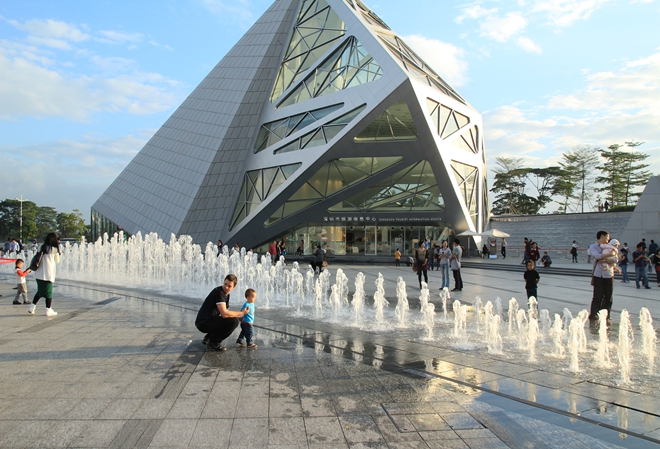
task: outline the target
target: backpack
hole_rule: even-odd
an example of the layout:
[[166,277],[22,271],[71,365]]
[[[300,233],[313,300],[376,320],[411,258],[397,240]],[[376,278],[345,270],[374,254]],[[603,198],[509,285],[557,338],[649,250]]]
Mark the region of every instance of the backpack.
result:
[[30,262],[29,269],[34,272],[37,271],[41,263],[43,255],[44,254],[43,249],[40,249],[33,257]]

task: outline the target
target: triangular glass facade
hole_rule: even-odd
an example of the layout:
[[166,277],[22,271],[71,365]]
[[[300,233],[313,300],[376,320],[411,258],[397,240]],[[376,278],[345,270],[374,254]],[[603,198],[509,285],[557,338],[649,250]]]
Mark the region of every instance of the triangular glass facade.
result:
[[239,223],[248,216],[263,201],[274,193],[302,164],[298,163],[284,166],[279,166],[250,171],[245,174],[231,220],[231,229]]
[[373,58],[358,41],[355,37],[349,37],[329,58],[310,73],[277,108],[298,103],[321,96],[373,81],[382,76],[382,69]]
[[382,114],[354,138],[355,142],[395,141],[404,140],[413,140],[417,139],[417,130],[406,102],[400,101],[395,103],[391,106]]
[[412,77],[421,81],[426,84],[439,90],[443,93],[463,103],[466,101],[456,92],[436,73],[409,47],[397,36],[392,33],[378,32],[378,36],[392,55],[394,55],[404,68],[409,72]]
[[263,150],[302,129],[321,119],[342,107],[344,103],[342,103],[318,109],[264,124],[260,129],[255,146],[255,153]]
[[451,143],[455,146],[469,152],[478,153],[478,128],[475,124],[475,126],[471,127],[459,136],[454,139]]
[[452,160],[451,164],[454,174],[465,204],[476,227],[477,225],[476,220],[478,203],[476,199],[477,192],[478,168]]
[[275,154],[279,154],[294,151],[316,147],[327,144],[347,125],[365,109],[366,105],[363,105],[345,114],[306,134],[284,146],[274,151]]
[[348,158],[334,159],[327,163],[311,177],[266,221],[264,225],[270,225],[303,209],[324,200],[331,195],[386,169],[401,161],[401,157],[367,157],[363,158]]
[[331,212],[355,211],[368,212],[438,211],[444,210],[444,201],[431,167],[428,161],[420,161],[365,189],[361,192],[329,208]]
[[468,125],[470,121],[469,117],[435,101],[427,98],[427,108],[431,116],[435,130],[442,139],[445,139],[453,134],[460,129]]
[[271,95],[271,102],[275,101],[294,82],[335,44],[336,40],[345,35],[346,25],[324,0],[303,0],[284,59],[277,76]]

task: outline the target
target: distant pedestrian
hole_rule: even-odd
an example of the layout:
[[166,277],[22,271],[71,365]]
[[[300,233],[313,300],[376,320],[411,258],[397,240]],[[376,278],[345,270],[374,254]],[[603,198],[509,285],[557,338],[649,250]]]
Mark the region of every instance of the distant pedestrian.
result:
[[505,238],[502,238],[501,247],[501,254],[504,260],[506,258],[507,248],[508,243],[506,242]]
[[442,278],[442,286],[439,288],[441,289],[450,287],[449,269],[451,255],[452,255],[451,251],[448,247],[448,243],[446,240],[442,240],[442,245],[439,251],[439,265],[441,270]]
[[577,254],[578,256],[578,248],[579,248],[576,240],[573,240],[573,242],[571,248],[570,253],[572,257],[572,262],[574,263],[578,263]]
[[218,239],[217,244],[217,256],[219,256],[223,251],[223,244],[222,240]]
[[460,268],[461,270],[461,260],[463,251],[458,238],[454,238],[454,247],[450,261],[450,267],[452,271],[455,283],[455,288],[451,291],[462,291],[463,283]]
[[535,269],[535,265],[531,259],[527,264],[527,269],[524,274],[525,286],[527,297],[529,300],[532,296],[538,299],[538,288],[537,286],[540,279],[539,273]]
[[604,205],[603,203],[603,208],[606,213],[609,209],[609,204],[608,200],[605,200]]
[[659,249],[653,254],[653,258],[652,262],[654,266],[656,275],[656,281],[659,288],[660,286],[660,249]]
[[540,258],[540,254],[537,243],[536,242],[532,242],[528,254],[528,260],[532,261],[536,264]]
[[621,282],[625,283],[629,283],[628,264],[629,254],[627,250],[622,248],[620,252],[619,265],[622,275],[622,280]]
[[322,249],[320,244],[318,244],[315,253],[315,260],[313,263],[313,267],[316,272],[317,267],[319,269],[318,270],[319,275],[322,271],[323,266],[323,262],[325,258],[325,251]]
[[394,255],[395,259],[395,266],[398,267],[400,266],[401,253],[399,249],[397,247]]
[[544,252],[542,257],[540,261],[542,266],[547,268],[550,267],[551,267],[552,262],[551,258],[548,254],[547,252]]
[[524,238],[523,247],[523,259],[521,263],[522,264],[526,265],[526,264],[528,260],[529,241],[527,237]]
[[647,270],[646,266],[649,261],[649,257],[648,257],[643,245],[641,241],[640,243],[638,243],[636,251],[632,255],[632,260],[635,264],[635,278],[636,288],[639,289],[640,287],[640,282],[646,289],[650,289],[648,282]]
[[422,286],[422,274],[424,278],[424,282],[428,284],[428,252],[425,247],[425,243],[420,241],[418,249],[416,249],[414,255],[417,274],[418,275],[419,287],[421,290]]

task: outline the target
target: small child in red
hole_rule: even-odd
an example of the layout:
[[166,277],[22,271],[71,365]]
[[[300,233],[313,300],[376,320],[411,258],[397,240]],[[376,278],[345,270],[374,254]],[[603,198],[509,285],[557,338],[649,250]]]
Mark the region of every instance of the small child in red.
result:
[[22,259],[17,259],[15,265],[16,275],[16,279],[18,286],[18,291],[16,296],[14,299],[13,304],[22,304],[19,300],[20,296],[23,296],[23,304],[28,304],[27,295],[26,279],[25,278],[31,270],[29,268],[23,272],[22,269],[24,262]]

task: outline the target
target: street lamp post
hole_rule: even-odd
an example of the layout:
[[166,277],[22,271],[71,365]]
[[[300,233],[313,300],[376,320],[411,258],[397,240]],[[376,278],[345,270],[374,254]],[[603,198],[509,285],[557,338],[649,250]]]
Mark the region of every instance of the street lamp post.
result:
[[28,201],[30,200],[25,199],[23,199],[22,194],[20,199],[16,198],[15,199],[15,200],[20,202],[20,206],[19,211],[20,209],[19,216],[19,243],[23,245],[22,232],[22,210],[23,202]]

